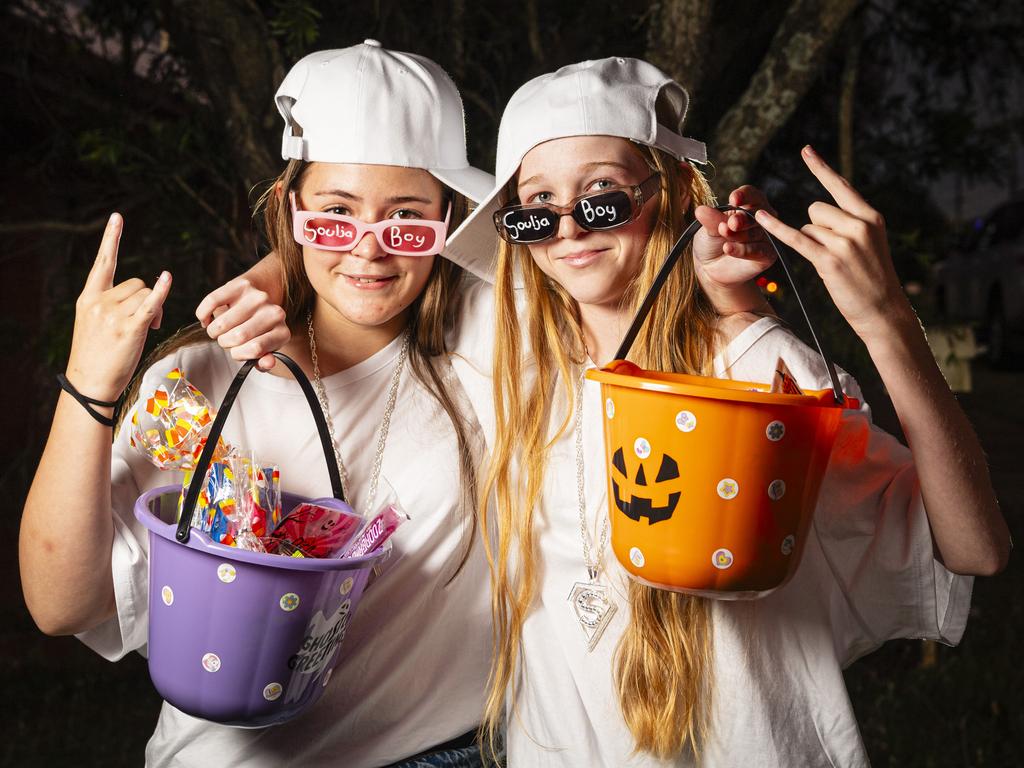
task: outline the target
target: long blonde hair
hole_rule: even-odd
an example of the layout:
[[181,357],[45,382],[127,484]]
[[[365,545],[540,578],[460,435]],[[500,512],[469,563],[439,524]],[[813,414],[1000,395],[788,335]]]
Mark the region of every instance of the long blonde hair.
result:
[[[459,287],[463,277],[463,269],[447,259],[437,256],[424,289],[410,307],[409,320],[410,343],[408,360],[414,375],[445,411],[453,425],[457,438],[460,472],[460,506],[468,526],[466,555],[476,532],[477,458],[481,449],[479,440],[468,426],[452,392],[453,381],[451,369],[442,362],[447,354],[446,337],[458,321]],[[299,189],[305,172],[311,163],[292,159],[279,176],[270,183],[259,199],[254,214],[260,217],[270,249],[278,254],[282,266],[283,302],[287,325],[295,332],[303,328],[315,294],[304,269],[302,251],[292,236],[292,220],[288,197],[290,191]],[[209,341],[206,331],[196,323],[181,330],[155,348],[126,392],[122,402],[129,405],[136,400],[142,372],[151,364],[182,347]],[[469,204],[466,197],[445,188],[445,203],[452,206],[448,231],[454,231],[468,214]],[[464,557],[451,578],[457,575],[465,561]]]
[[[483,728],[485,746],[494,753],[504,712],[506,692],[516,701],[522,627],[537,595],[538,556],[533,513],[540,499],[548,451],[568,430],[574,406],[576,373],[586,354],[578,306],[568,293],[539,269],[525,247],[499,242],[496,287],[496,328],[493,393],[498,426],[491,462],[481,489],[479,506],[486,529],[497,537],[486,545],[493,585],[494,654]],[[629,582],[631,618],[616,653],[615,676],[621,710],[638,749],[668,759],[689,747],[695,754],[706,736],[710,720],[712,644],[710,611],[705,600]],[[699,291],[691,259],[684,255],[663,289],[666,299],[657,302],[633,346],[632,359],[644,368],[708,374],[714,349],[716,315],[707,297]],[[661,176],[657,218],[645,250],[642,267],[623,294],[622,307],[635,313],[665,257],[690,215],[684,204],[688,194],[693,204],[713,204],[713,195],[704,177],[693,167],[683,168],[667,152],[631,144]],[[548,436],[554,387],[560,382],[569,406],[554,436]],[[527,314],[525,340],[515,302],[514,282],[517,272],[524,277]],[[528,390],[523,383],[527,366],[533,382]],[[506,191],[507,200],[514,195],[514,179]],[[494,494],[493,512],[486,500]],[[532,356],[525,360],[526,340]],[[515,552],[516,568],[509,565]]]

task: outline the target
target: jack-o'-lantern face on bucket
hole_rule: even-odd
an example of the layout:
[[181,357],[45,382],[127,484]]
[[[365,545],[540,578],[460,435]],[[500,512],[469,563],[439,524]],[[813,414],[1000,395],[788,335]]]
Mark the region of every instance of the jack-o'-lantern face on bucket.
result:
[[618,509],[629,518],[638,522],[646,517],[649,525],[671,519],[681,499],[682,484],[678,464],[669,454],[656,455],[648,450],[649,455],[642,459],[620,447],[612,457],[612,481],[614,501]]

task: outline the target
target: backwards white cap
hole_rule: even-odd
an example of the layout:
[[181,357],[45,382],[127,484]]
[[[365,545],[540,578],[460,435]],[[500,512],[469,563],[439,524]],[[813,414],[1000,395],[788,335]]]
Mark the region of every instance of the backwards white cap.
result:
[[638,59],[615,57],[570,65],[527,82],[513,95],[503,114],[498,139],[495,186],[474,212],[449,239],[443,255],[491,282],[494,278],[496,234],[492,221],[493,213],[499,207],[501,191],[517,171],[523,158],[532,148],[545,141],[572,136],[604,135],[619,137],[664,150],[677,158],[703,163],[707,161],[705,144],[681,135],[689,99],[683,87],[652,65]]
[[463,106],[457,88],[440,66],[425,57],[385,49],[376,40],[367,40],[362,44],[343,49],[319,51],[308,55],[294,65],[277,91],[274,102],[285,121],[282,144],[282,158],[325,162],[391,165],[425,169],[446,185],[478,202],[493,189],[493,176],[468,164]]

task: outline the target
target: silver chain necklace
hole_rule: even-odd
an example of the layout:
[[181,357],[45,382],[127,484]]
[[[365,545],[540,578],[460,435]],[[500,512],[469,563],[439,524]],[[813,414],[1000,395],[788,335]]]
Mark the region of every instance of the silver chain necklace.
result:
[[592,554],[586,513],[582,425],[584,370],[581,371],[576,388],[574,408],[574,421],[578,511],[585,566],[588,574],[588,581],[575,583],[568,599],[588,642],[588,652],[594,650],[617,609],[617,605],[612,601],[610,588],[599,581],[603,569],[604,553],[608,543],[609,519],[607,512],[603,517],[596,554]]
[[[373,514],[372,504],[377,491],[383,456],[392,416],[395,407],[401,375],[407,358],[410,344],[410,334],[406,329],[398,360],[392,378],[386,402],[384,414],[378,432],[377,446],[371,472],[369,495],[366,502],[366,514]],[[348,475],[339,450],[339,443],[335,430],[325,389],[320,375],[313,324],[312,311],[307,316],[307,324],[313,374],[313,381],[326,422],[341,480],[343,493],[351,505],[354,501],[348,490]]]

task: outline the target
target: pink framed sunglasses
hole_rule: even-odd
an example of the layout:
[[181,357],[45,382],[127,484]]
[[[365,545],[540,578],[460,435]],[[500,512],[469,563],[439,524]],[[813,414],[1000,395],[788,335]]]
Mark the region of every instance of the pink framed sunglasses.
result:
[[419,219],[388,219],[374,223],[367,223],[353,217],[325,212],[298,210],[296,196],[292,190],[290,197],[293,220],[293,237],[298,244],[311,246],[322,250],[350,251],[359,243],[367,232],[372,232],[383,250],[389,254],[411,256],[427,256],[440,253],[445,243],[451,211],[449,203],[444,222]]

